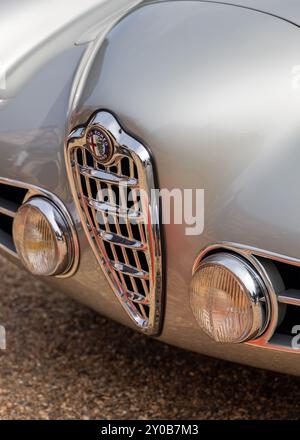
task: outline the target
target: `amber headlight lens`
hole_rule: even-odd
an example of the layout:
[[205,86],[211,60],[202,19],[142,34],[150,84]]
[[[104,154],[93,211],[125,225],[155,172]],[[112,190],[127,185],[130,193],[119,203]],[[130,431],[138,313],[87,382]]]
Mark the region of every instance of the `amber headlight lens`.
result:
[[265,329],[268,322],[267,304],[264,286],[255,270],[249,265],[247,261],[236,255],[224,253],[219,253],[208,257],[203,260],[195,271],[191,284],[190,293],[191,306],[195,317],[202,330],[214,340],[223,343],[239,343],[254,339],[261,335]]
[[20,207],[15,217],[13,225],[13,238],[19,256],[25,267],[32,273],[36,275],[59,275],[64,273],[69,269],[72,262],[72,242],[66,221],[60,211],[52,202],[45,198],[41,197],[34,197]]

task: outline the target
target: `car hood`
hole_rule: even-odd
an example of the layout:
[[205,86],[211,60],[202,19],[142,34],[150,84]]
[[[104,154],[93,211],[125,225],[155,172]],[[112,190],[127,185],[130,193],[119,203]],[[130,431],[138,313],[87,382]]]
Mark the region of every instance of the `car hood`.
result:
[[93,39],[105,26],[109,27],[131,8],[141,2],[137,0],[54,0],[50,1],[46,0],[1,0],[0,29],[0,99],[5,100],[14,96],[31,75],[48,60],[52,57],[76,44],[84,44]]
[[[31,75],[35,72],[52,57],[76,44],[83,44],[95,38],[97,34],[109,28],[132,8],[143,1],[139,0],[54,0],[50,1],[44,0],[1,0],[0,29],[0,103],[14,96]],[[275,15],[300,26],[300,13],[299,0],[229,0],[225,1],[210,0],[214,3],[221,3],[258,10],[264,13]]]
[[224,3],[230,5],[239,7],[243,7],[254,10],[274,16],[282,19],[296,25],[296,26],[300,26],[300,9],[299,0],[202,0],[204,1],[216,3]]

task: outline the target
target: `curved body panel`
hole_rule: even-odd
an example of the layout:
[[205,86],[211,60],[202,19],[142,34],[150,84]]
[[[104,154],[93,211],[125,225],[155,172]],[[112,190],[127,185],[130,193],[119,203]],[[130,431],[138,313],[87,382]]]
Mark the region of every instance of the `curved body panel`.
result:
[[[299,26],[300,24],[300,16],[299,5],[297,0],[289,0],[285,1],[279,0],[227,0],[221,1],[217,0],[217,3],[220,3],[234,5],[238,7],[241,7],[255,10],[276,16]],[[215,0],[207,0],[212,2]]]
[[[2,108],[0,122],[0,139],[2,159],[0,166],[0,176],[46,187],[60,198],[71,213],[77,226],[81,250],[80,270],[71,278],[51,281],[77,299],[125,325],[133,325],[114,296],[93,255],[81,226],[68,186],[63,157],[63,138],[75,127],[85,123],[93,113],[100,109],[107,110],[116,115],[126,131],[142,141],[152,152],[161,189],[205,189],[205,225],[203,235],[187,236],[185,232],[186,225],[164,225],[164,245],[166,261],[166,297],[164,325],[160,339],[175,345],[230,360],[292,373],[300,374],[298,354],[278,352],[248,345],[222,345],[211,342],[201,331],[191,313],[188,291],[194,262],[201,249],[214,242],[233,242],[287,256],[300,260],[300,208],[296,201],[300,183],[298,142],[299,138],[300,90],[294,87],[293,68],[299,64],[300,33],[297,24],[300,19],[300,7],[290,1],[283,20],[273,15],[282,15],[282,2],[249,2],[240,0],[235,5],[216,2],[186,1],[143,2],[122,18],[112,29],[86,45],[69,47],[49,60],[27,82],[12,102]],[[246,8],[250,4],[266,13]],[[26,112],[29,101],[31,112]],[[67,129],[64,123],[68,115]]]

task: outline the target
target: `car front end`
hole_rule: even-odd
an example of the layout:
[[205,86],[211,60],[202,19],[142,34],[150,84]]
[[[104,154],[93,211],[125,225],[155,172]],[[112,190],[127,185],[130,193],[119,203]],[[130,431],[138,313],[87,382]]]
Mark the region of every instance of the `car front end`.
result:
[[[24,39],[0,47],[5,74],[0,85],[0,249],[3,255],[105,316],[160,340],[186,349],[237,362],[299,375],[300,281],[299,210],[298,206],[300,113],[299,46],[300,7],[290,0],[270,8],[269,2],[167,1],[115,1],[90,0],[76,9],[69,4],[67,9],[51,17],[44,8],[39,14],[32,1],[14,16],[8,1],[0,20],[10,30],[22,20]],[[27,18],[35,14],[38,20],[30,26]]]

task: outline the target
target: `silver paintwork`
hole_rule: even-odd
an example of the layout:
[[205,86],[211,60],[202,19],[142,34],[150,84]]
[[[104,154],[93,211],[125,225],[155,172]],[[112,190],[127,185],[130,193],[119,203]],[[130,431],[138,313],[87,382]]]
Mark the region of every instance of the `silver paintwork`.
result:
[[299,4],[298,0],[222,0],[203,0],[206,1],[211,1],[211,2],[237,6],[240,7],[251,9],[254,11],[259,11],[287,21],[295,25],[300,26],[300,17]]
[[[106,2],[106,6],[115,8],[114,13],[108,14],[102,3],[91,13],[83,14],[86,2],[72,1],[82,12],[73,33],[73,23],[62,23],[59,32],[46,31],[44,35],[34,25],[22,32],[26,42],[19,47],[19,38],[6,48],[6,39],[2,39],[0,57],[9,52],[16,55],[9,71],[8,90],[1,93],[0,142],[1,153],[0,176],[40,187],[60,198],[74,219],[81,248],[80,268],[73,277],[61,280],[52,279],[53,284],[98,311],[127,325],[133,326],[116,299],[111,296],[107,281],[98,270],[98,266],[81,227],[68,185],[64,166],[63,145],[65,136],[74,126],[82,124],[99,108],[105,108],[117,114],[123,126],[150,147],[154,157],[161,188],[205,188],[205,232],[199,237],[185,236],[185,225],[167,225],[164,229],[167,276],[166,294],[167,298],[164,327],[160,339],[184,348],[235,361],[300,375],[299,354],[270,350],[253,345],[225,346],[213,343],[201,332],[191,314],[188,293],[192,266],[201,249],[213,242],[230,241],[285,256],[296,263],[300,262],[300,208],[297,202],[300,183],[299,119],[300,109],[300,91],[291,87],[292,68],[300,63],[299,55],[300,39],[300,3],[293,0],[239,0],[228,2],[259,8],[263,13],[244,8],[194,0],[190,1],[143,2],[128,12],[135,3],[123,2],[124,10],[118,15],[118,2]],[[25,2],[1,1],[0,32],[14,28],[16,24],[16,4],[28,23],[41,22],[43,13],[33,0]],[[66,2],[56,0],[43,7],[55,10]],[[33,46],[27,43],[30,39],[39,43]]]
[[54,56],[63,53],[75,44],[80,45],[91,41],[102,32],[107,30],[124,14],[133,6],[140,2],[136,0],[87,0],[81,1],[63,0],[53,0],[49,2],[41,2],[34,0],[25,1],[19,0],[1,0],[0,29],[3,36],[0,40],[0,59],[7,72],[6,77],[6,87],[0,90],[0,99],[5,100],[15,96],[32,76],[47,63]]

